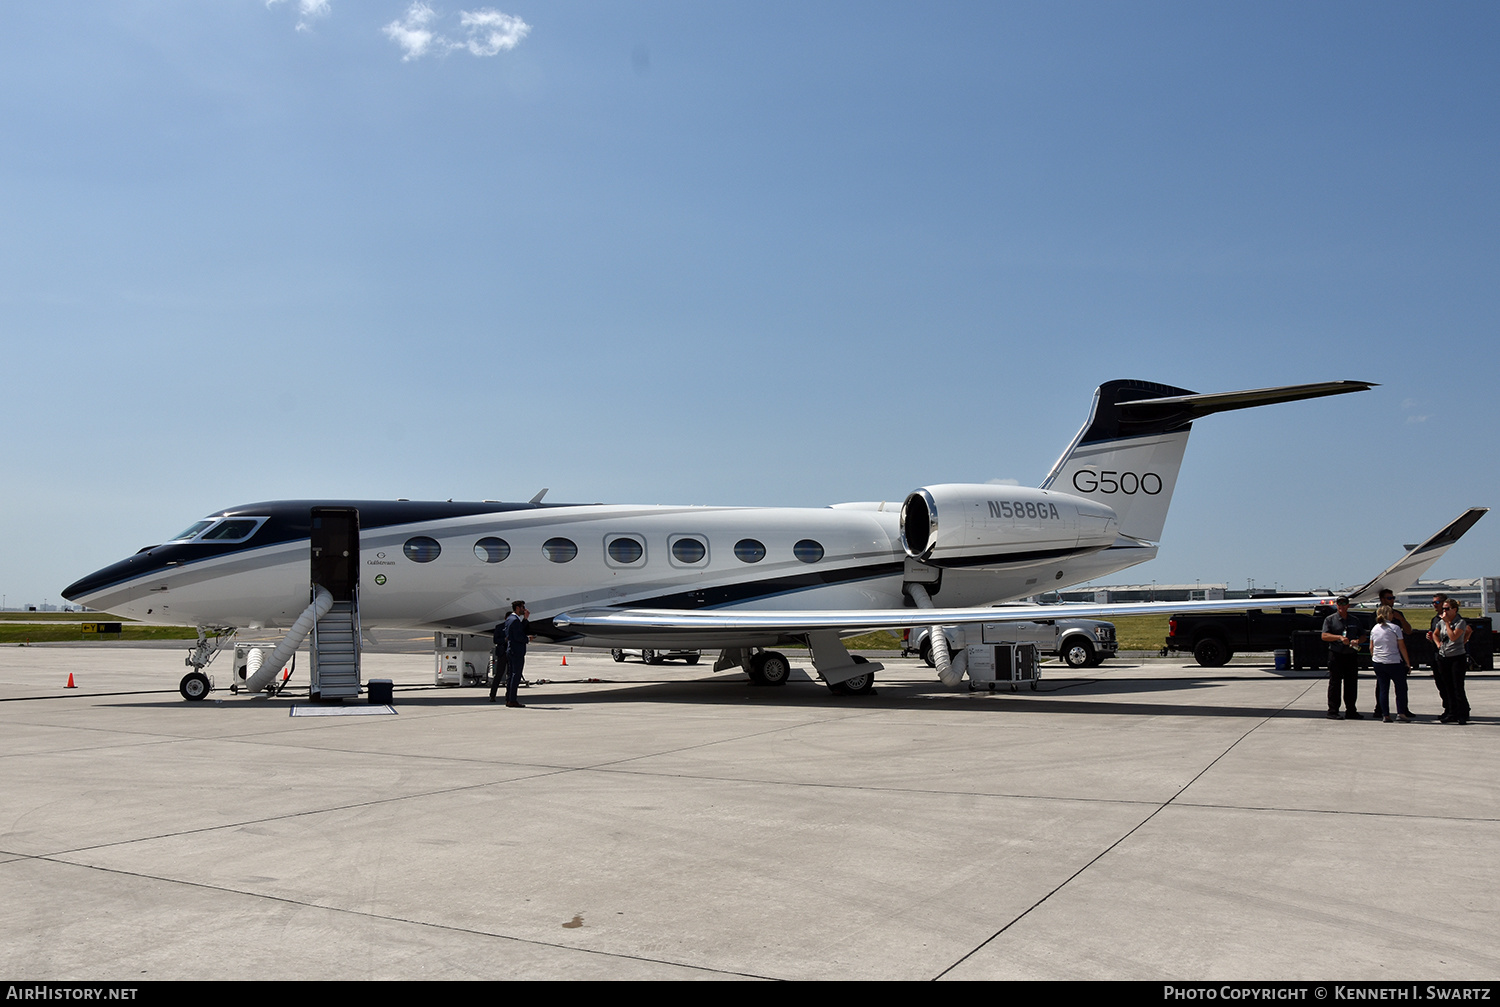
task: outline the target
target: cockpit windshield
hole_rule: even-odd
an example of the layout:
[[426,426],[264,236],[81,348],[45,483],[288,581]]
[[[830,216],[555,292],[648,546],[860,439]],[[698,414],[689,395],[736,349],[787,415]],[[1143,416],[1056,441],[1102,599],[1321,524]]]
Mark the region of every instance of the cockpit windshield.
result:
[[258,526],[263,519],[251,518],[234,518],[224,520],[207,532],[203,533],[202,540],[207,541],[233,541],[248,538]]
[[213,520],[201,520],[196,522],[186,529],[171,538],[167,541],[184,541],[193,538],[205,529],[213,524]]
[[196,541],[231,542],[242,541],[251,537],[267,518],[261,517],[232,517],[219,519],[206,519],[196,522],[169,541],[176,542]]

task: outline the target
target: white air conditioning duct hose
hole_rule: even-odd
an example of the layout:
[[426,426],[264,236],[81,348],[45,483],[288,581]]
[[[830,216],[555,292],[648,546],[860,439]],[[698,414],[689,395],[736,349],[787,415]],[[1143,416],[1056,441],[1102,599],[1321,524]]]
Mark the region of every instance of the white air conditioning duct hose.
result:
[[325,588],[318,586],[315,590],[314,600],[298,618],[286,635],[254,674],[247,677],[245,688],[249,692],[258,692],[267,688],[293,655],[319,619],[331,609],[334,599]]
[[[942,683],[950,687],[959,685],[962,681],[964,672],[961,667],[955,667],[950,655],[948,638],[940,625],[933,625],[929,631],[929,642],[935,668]],[[920,609],[931,609],[936,607],[923,584],[906,584],[906,591]]]

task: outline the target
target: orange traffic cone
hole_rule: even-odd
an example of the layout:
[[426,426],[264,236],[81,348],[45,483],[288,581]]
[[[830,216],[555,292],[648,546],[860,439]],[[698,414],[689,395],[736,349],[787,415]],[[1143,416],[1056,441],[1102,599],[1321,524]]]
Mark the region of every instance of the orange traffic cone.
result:
[[69,689],[73,689],[77,688],[74,681],[74,677],[72,673],[69,673],[67,683],[65,688]]
[[566,655],[563,655],[561,665],[562,666],[566,667],[567,665]]

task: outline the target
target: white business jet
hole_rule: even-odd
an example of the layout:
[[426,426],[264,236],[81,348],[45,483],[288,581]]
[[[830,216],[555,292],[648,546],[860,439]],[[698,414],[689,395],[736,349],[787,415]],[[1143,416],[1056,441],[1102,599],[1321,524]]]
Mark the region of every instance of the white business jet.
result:
[[[484,633],[504,618],[516,598],[530,604],[534,633],[554,641],[601,648],[720,649],[715,671],[739,666],[758,684],[782,685],[791,667],[775,646],[806,642],[817,674],[837,693],[868,692],[879,666],[848,655],[839,637],[869,630],[1057,617],[1057,607],[984,608],[1094,579],[1155,557],[1192,421],[1216,412],[1366,390],[1369,382],[1339,381],[1206,395],[1145,381],[1116,380],[1098,387],[1090,416],[1038,489],[975,483],[932,485],[911,492],[903,502],[846,503],[824,508],[587,505],[526,503],[296,500],[236,506],[201,519],[174,537],[77,581],[62,592],[69,601],[147,622],[201,627],[199,657],[207,663],[206,632],[287,627],[286,637],[244,687],[265,690],[308,633],[338,605],[353,610],[353,633],[376,627]],[[1159,605],[1069,606],[1070,616],[1122,614]],[[182,692],[201,699],[210,683],[192,657]],[[1173,603],[1173,610],[1248,607],[1219,603]],[[938,669],[950,685],[960,680],[943,654]]]

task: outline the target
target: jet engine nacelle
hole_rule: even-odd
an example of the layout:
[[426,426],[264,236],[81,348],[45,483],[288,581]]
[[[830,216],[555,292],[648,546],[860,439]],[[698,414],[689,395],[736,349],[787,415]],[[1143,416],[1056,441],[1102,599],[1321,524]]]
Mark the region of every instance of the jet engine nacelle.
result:
[[901,509],[901,541],[908,556],[937,567],[1001,567],[1097,552],[1113,544],[1118,534],[1118,521],[1112,508],[1085,498],[1043,489],[989,484],[948,484],[920,488],[908,495]]

